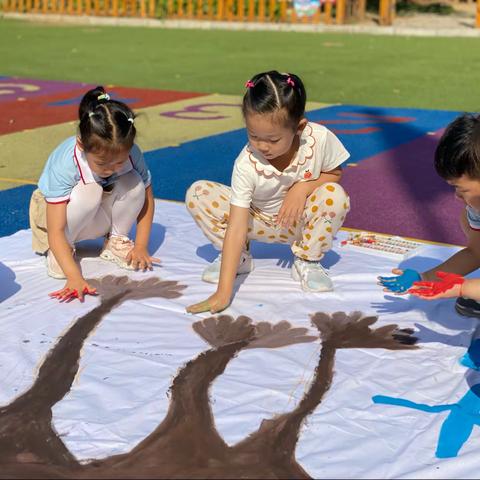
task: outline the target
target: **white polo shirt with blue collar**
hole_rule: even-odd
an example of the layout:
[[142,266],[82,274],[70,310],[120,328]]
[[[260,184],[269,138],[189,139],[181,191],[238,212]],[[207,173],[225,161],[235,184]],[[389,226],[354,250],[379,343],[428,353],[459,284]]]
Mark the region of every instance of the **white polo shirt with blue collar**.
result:
[[73,188],[80,182],[84,184],[95,183],[99,183],[102,187],[106,187],[114,183],[118,177],[127,173],[133,169],[141,176],[146,188],[151,184],[151,174],[146,165],[142,152],[138,146],[134,144],[130,152],[129,161],[125,163],[119,171],[106,178],[102,178],[95,174],[89,166],[84,153],[78,146],[76,137],[72,136],[67,139],[58,146],[50,155],[38,182],[39,189],[48,203],[64,203],[69,201],[70,195]]

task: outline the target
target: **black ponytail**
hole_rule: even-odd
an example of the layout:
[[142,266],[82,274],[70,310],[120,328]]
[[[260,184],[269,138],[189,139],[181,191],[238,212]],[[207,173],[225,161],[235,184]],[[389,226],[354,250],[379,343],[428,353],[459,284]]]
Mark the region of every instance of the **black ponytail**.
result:
[[286,122],[295,129],[305,113],[306,97],[306,92],[302,81],[297,75],[289,73],[280,73],[277,71],[271,71],[258,74],[246,83],[246,92],[243,99],[242,110],[244,117],[250,113],[264,114],[269,113],[273,113],[279,110],[284,109],[286,113]]
[[87,92],[82,99],[79,106],[79,131],[80,137],[83,147],[86,152],[100,152],[106,150],[132,149],[136,133],[134,122],[135,116],[131,109],[123,102],[112,99],[102,86],[98,86]]

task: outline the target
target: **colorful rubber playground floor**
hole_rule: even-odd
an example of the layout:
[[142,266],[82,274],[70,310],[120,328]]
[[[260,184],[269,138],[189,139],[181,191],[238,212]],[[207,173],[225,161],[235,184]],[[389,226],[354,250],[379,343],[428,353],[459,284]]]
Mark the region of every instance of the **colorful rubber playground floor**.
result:
[[[308,119],[325,125],[336,133],[352,154],[345,168],[342,182],[351,197],[352,208],[344,227],[399,235],[440,242],[462,244],[464,240],[458,224],[458,216],[462,206],[454,198],[450,187],[436,175],[433,166],[433,155],[436,143],[444,128],[460,112],[448,111],[371,107],[352,105],[330,105],[312,102],[308,104]],[[240,96],[154,90],[107,86],[113,97],[129,103],[138,114],[138,142],[144,151],[147,162],[152,172],[155,198],[183,201],[185,191],[193,181],[203,178],[229,183],[232,166],[236,156],[247,140],[239,108]],[[78,103],[84,92],[93,85],[87,84],[6,77],[0,77],[0,197],[3,211],[0,227],[0,236],[28,227],[28,200],[50,151],[64,138],[75,133]]]

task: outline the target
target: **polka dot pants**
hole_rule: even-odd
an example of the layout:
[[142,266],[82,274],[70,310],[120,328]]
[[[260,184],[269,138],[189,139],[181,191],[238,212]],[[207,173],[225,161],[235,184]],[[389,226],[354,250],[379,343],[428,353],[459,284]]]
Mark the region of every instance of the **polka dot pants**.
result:
[[[300,220],[289,228],[283,228],[274,224],[274,218],[258,210],[254,206],[250,207],[250,213],[248,231],[248,240],[256,240],[268,243],[289,243],[294,255],[307,260],[320,260],[327,251],[331,249],[334,236],[342,225],[350,207],[349,198],[343,188],[337,183],[326,183],[315,189],[307,199],[303,215]],[[228,223],[230,204],[231,189],[225,185],[209,181],[200,180],[196,182],[186,191],[186,205],[189,212],[205,235],[218,249],[222,250],[223,242]]]

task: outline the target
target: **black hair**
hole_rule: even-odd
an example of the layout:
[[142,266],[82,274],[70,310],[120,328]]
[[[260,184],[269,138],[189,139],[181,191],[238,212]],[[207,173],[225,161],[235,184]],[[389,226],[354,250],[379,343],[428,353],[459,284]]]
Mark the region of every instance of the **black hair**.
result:
[[480,115],[476,114],[463,114],[450,123],[441,138],[436,149],[434,163],[437,173],[443,178],[447,180],[459,178],[464,174],[473,179],[480,179]]
[[83,97],[79,106],[79,134],[83,147],[84,151],[89,152],[98,153],[107,150],[112,150],[131,149],[134,143],[136,132],[134,121],[135,116],[131,109],[123,102],[111,99],[102,86],[99,86],[87,92]]
[[303,117],[305,113],[306,97],[306,93],[304,85],[300,78],[296,75],[291,73],[280,73],[277,71],[268,71],[254,76],[246,85],[247,90],[243,98],[242,111],[245,118],[250,113],[264,114],[276,112],[283,109],[286,114],[285,123],[292,127],[296,128],[299,122]]

